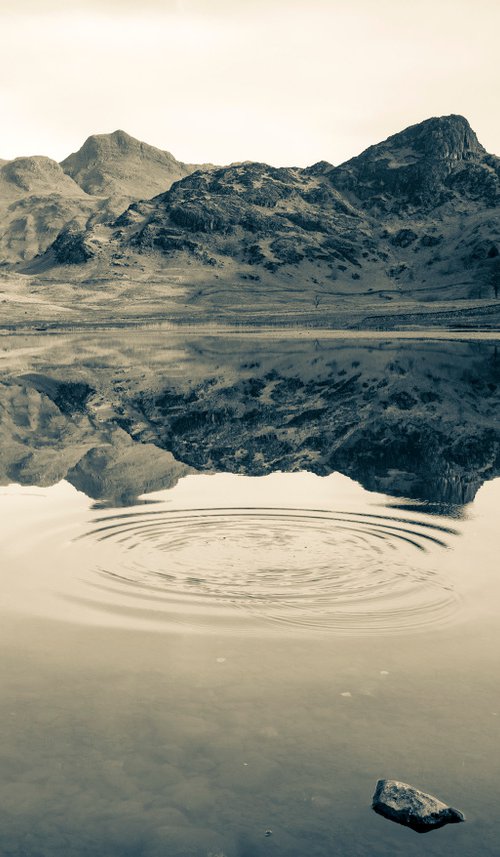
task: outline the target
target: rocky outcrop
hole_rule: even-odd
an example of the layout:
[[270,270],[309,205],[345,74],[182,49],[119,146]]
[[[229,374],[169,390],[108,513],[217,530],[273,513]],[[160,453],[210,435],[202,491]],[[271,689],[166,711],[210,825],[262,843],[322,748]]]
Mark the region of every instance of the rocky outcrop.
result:
[[68,227],[61,231],[61,232],[51,246],[52,251],[56,260],[59,264],[70,265],[78,265],[86,262],[94,256],[94,252],[87,238],[87,234],[83,231]]
[[[305,171],[296,169],[277,169],[264,164],[238,164],[208,172],[198,171],[155,199],[142,228],[134,227],[131,244],[141,251],[158,250],[162,253],[171,253],[173,249],[187,249],[196,256],[204,255],[216,260],[216,264],[223,267],[228,257],[244,265],[256,266],[272,272],[283,266],[295,266],[304,261],[323,264],[332,268],[339,261],[359,266],[358,257],[363,250],[375,252],[374,242],[369,231],[364,232],[362,219],[357,211],[331,189],[323,199],[314,192],[320,190],[318,179]],[[121,242],[128,241],[126,233]]]
[[407,784],[394,780],[380,779],[377,784],[373,798],[372,807],[377,813],[391,820],[408,827],[420,833],[424,833],[444,826],[451,823],[458,823],[466,821],[463,813],[447,805],[436,797],[425,793]]

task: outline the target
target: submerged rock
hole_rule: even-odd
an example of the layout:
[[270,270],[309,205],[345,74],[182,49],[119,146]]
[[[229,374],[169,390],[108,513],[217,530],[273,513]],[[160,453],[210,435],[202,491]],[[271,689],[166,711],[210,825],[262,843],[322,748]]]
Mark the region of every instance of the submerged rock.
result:
[[449,823],[457,823],[465,821],[464,815],[459,811],[447,805],[435,797],[419,790],[410,785],[394,780],[381,779],[377,783],[372,805],[374,810],[385,817],[400,824],[407,826],[420,833],[444,826]]

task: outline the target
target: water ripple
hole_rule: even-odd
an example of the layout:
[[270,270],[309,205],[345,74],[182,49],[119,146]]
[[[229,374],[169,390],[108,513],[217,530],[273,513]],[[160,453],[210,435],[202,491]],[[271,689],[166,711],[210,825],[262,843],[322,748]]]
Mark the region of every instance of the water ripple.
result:
[[355,634],[393,633],[419,630],[451,621],[459,602],[452,585],[436,568],[436,552],[448,548],[457,530],[427,520],[427,516],[403,517],[362,512],[270,507],[175,509],[166,507],[97,517],[78,540],[90,553],[85,595],[81,592],[73,598],[86,606],[195,626],[218,625],[225,629],[239,628],[254,619],[291,626]]

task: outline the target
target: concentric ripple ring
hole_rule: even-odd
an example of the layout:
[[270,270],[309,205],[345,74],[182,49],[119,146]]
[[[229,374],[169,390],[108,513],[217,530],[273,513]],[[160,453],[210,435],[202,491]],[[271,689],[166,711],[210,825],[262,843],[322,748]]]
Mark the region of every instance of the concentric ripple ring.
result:
[[240,628],[250,619],[298,627],[358,635],[414,631],[449,622],[458,608],[458,598],[450,581],[438,570],[437,553],[448,548],[457,531],[421,515],[411,518],[363,512],[270,507],[175,509],[163,503],[160,508],[97,516],[78,541],[91,553],[86,595],[79,600],[110,610],[151,613],[172,622]]

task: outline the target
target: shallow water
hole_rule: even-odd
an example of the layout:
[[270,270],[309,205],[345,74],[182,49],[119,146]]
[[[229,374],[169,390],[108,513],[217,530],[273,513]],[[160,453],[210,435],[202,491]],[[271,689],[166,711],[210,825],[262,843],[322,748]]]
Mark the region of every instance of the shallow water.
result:
[[[217,857],[300,857],[422,855],[464,857],[497,854],[500,711],[498,676],[500,641],[498,574],[500,479],[495,479],[497,352],[489,343],[361,346],[334,342],[234,344],[207,342],[161,349],[153,336],[148,353],[143,340],[112,356],[110,342],[86,343],[77,371],[75,340],[58,341],[61,359],[24,341],[0,400],[4,484],[0,489],[0,638],[2,644],[0,854],[15,857]],[[467,821],[422,836],[379,817],[369,807],[377,778],[395,777],[435,794],[465,812]],[[242,472],[193,473],[148,442],[160,438],[213,472],[218,461],[233,462]],[[354,437],[353,414],[360,421],[359,444],[338,451],[351,479],[327,466],[340,429]],[[78,381],[97,386],[88,406],[76,396],[83,388],[60,388],[52,381],[71,372]],[[176,407],[185,422],[174,424],[161,434]],[[255,442],[253,458],[242,458],[241,449]],[[396,445],[411,430],[412,446]],[[308,473],[303,461],[329,475]],[[123,426],[143,444],[132,443]],[[270,475],[248,475],[265,467]],[[309,413],[303,405],[317,398]]]

